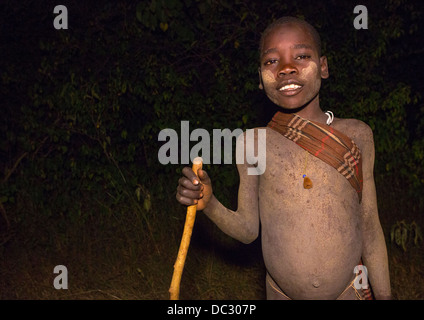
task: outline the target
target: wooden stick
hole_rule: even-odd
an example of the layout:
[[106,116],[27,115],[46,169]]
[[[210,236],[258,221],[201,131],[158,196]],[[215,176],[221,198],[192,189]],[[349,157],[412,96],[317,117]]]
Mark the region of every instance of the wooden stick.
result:
[[[182,275],[187,254],[190,242],[196,215],[197,205],[192,205],[187,207],[186,221],[185,222],[183,233],[178,253],[176,261],[174,265],[174,270],[172,279],[171,284],[169,290],[170,296],[170,300],[179,300],[180,284]],[[193,161],[192,169],[197,176],[198,170],[202,168],[202,163],[203,161],[201,157],[196,157]]]

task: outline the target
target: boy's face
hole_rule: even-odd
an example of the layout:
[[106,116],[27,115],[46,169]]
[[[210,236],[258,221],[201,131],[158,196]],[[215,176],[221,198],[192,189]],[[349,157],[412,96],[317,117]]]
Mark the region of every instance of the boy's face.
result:
[[312,101],[318,101],[317,97],[320,89],[321,82],[321,78],[329,78],[326,56],[319,57],[317,46],[307,28],[298,24],[287,23],[276,27],[265,37],[261,51],[261,65],[259,69],[260,81],[260,88],[264,89],[269,99],[276,104],[284,108],[291,109],[296,109],[308,104]]

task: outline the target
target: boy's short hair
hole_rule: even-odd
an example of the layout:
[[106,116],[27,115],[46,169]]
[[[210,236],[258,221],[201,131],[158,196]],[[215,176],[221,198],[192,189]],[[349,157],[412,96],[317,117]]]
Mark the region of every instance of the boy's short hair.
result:
[[280,18],[271,23],[264,31],[261,36],[260,41],[260,45],[259,50],[261,54],[265,37],[276,27],[282,25],[290,23],[297,24],[299,24],[307,28],[311,35],[316,45],[318,53],[318,56],[321,57],[321,39],[319,34],[315,28],[310,24],[304,20],[295,17],[289,16],[284,16]]

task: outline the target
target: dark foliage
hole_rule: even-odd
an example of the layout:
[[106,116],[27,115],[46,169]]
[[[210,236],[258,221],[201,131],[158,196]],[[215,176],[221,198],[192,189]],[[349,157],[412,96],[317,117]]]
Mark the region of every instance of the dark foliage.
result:
[[[317,27],[323,39],[323,54],[328,56],[331,76],[323,85],[321,96],[323,108],[331,110],[339,117],[355,117],[368,123],[373,128],[376,147],[376,181],[382,189],[387,181],[405,202],[413,200],[416,210],[423,207],[421,194],[424,182],[423,105],[420,94],[423,90],[421,46],[424,19],[421,2],[395,0],[364,3],[369,10],[369,30],[356,30],[353,26],[355,4],[344,1],[317,1],[273,2],[262,1],[152,0],[136,3],[129,1],[64,1],[69,13],[69,30],[54,30],[53,25],[55,3],[51,1],[3,1],[0,7],[1,16],[0,69],[1,74],[0,179],[1,229],[3,242],[10,238],[13,230],[19,227],[29,230],[43,220],[72,221],[77,225],[125,206],[138,212],[148,228],[151,213],[159,203],[176,206],[175,188],[183,165],[161,165],[156,156],[161,143],[157,140],[160,129],[172,128],[179,132],[181,120],[190,120],[190,128],[221,129],[248,128],[265,125],[276,109],[258,88],[258,44],[261,31],[274,19],[284,15],[294,15],[304,18]],[[219,198],[229,205],[235,205],[234,195],[237,190],[237,173],[233,165],[213,165],[206,168],[214,179],[214,188]],[[55,227],[65,228],[60,222]]]

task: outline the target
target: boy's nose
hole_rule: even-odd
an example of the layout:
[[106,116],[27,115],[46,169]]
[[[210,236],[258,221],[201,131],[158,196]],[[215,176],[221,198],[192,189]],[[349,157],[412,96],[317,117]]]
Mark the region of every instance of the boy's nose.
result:
[[279,72],[278,73],[279,76],[283,76],[292,74],[296,74],[297,72],[297,71],[296,67],[291,64],[283,64]]

